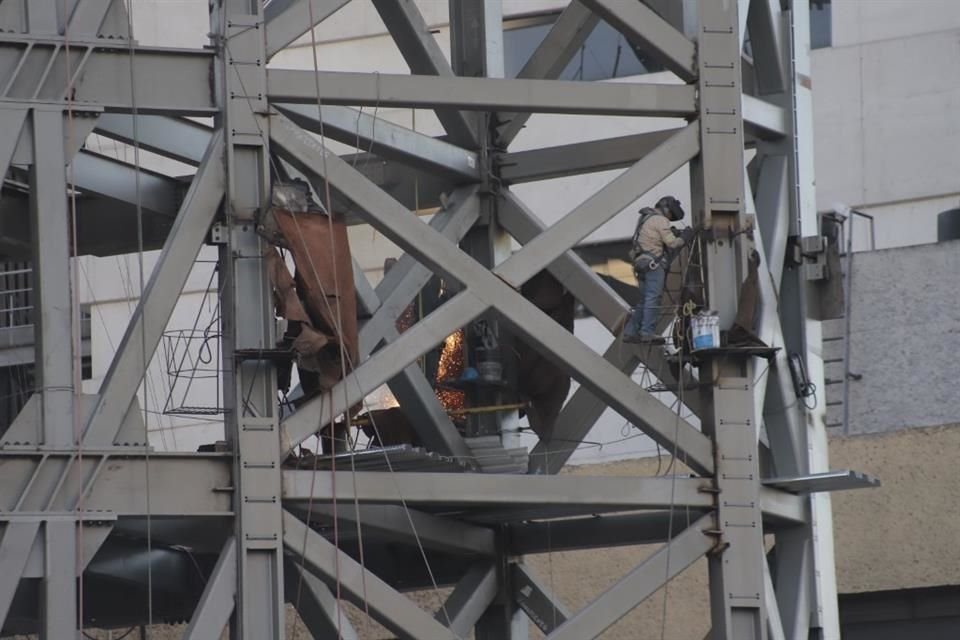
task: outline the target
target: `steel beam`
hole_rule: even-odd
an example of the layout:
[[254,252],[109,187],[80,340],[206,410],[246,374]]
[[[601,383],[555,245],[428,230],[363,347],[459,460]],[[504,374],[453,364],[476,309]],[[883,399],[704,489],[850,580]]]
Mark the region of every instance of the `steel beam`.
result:
[[[321,401],[329,409],[345,402],[344,408],[364,396],[449,334],[493,305],[515,332],[535,347],[548,353],[573,376],[661,443],[673,443],[676,430],[680,449],[686,453],[692,467],[702,472],[712,467],[709,441],[683,420],[678,427],[676,416],[649,394],[638,390],[635,384],[579,341],[571,341],[567,332],[503,281],[521,284],[565,252],[577,239],[577,233],[587,234],[612,214],[593,215],[592,221],[557,224],[536,240],[561,234],[557,242],[569,241],[562,249],[554,246],[532,248],[536,241],[490,273],[399,204],[293,126],[284,123],[281,115],[273,120],[272,137],[288,159],[316,172],[326,171],[330,183],[365,210],[372,224],[426,265],[468,287],[387,348],[380,357],[372,359],[355,370],[353,377],[283,421],[283,447],[293,446],[316,431],[317,416],[313,413]],[[619,198],[629,198],[622,184],[593,199],[597,204],[616,206]],[[669,145],[667,155],[687,153],[687,137],[681,137],[680,151]],[[656,168],[669,174],[672,170],[662,165]]]
[[140,148],[196,167],[201,163],[214,130],[209,127],[187,119],[161,115],[138,115],[135,128],[133,115],[119,113],[105,113],[98,118],[95,128],[96,133],[129,145],[138,144]]
[[[412,74],[450,78],[454,77],[454,72],[415,3],[409,0],[372,0],[375,7],[411,70]],[[442,125],[452,140],[463,147],[476,148],[479,144],[478,132],[475,126],[464,114],[452,109],[437,109],[436,114]],[[452,19],[451,26],[457,23]]]
[[749,4],[749,15],[741,11],[740,20],[742,24],[745,19],[750,35],[750,42],[756,76],[758,93],[764,95],[783,92],[786,88],[785,51],[786,46],[782,19],[784,15],[779,0],[751,0]]
[[689,517],[699,518],[703,511],[685,508],[675,510],[672,516],[670,511],[650,511],[641,513],[594,515],[587,517],[548,521],[533,521],[515,524],[509,527],[507,538],[507,547],[512,554],[527,555],[632,545],[663,543],[681,533],[690,524]]
[[789,115],[785,109],[762,99],[744,94],[742,98],[742,114],[744,123],[754,134],[763,139],[775,140],[787,136],[789,129]]
[[773,558],[776,574],[774,598],[784,636],[789,640],[804,640],[810,637],[812,620],[811,609],[815,606],[812,597],[813,570],[812,557],[813,546],[806,527],[797,527],[777,533]]
[[633,46],[641,49],[653,59],[659,62],[686,82],[693,82],[697,77],[696,50],[693,43],[650,8],[641,2],[624,2],[617,0],[582,0],[583,3],[624,35]]
[[[530,452],[528,473],[537,475],[558,473],[573,454],[596,422],[608,407],[604,400],[592,393],[590,389],[581,385],[563,407],[555,423],[553,431],[549,439],[539,441]],[[636,369],[640,362],[637,352],[632,349],[624,349],[623,343],[619,339],[615,339],[604,353],[604,359],[624,374],[629,375]]]
[[361,526],[363,536],[415,546],[422,545],[425,549],[452,554],[493,556],[495,552],[493,531],[488,528],[395,505],[355,504],[341,505],[335,509],[325,504],[314,504],[311,511],[314,519],[336,519],[349,526],[341,524],[340,537],[349,536],[351,529],[356,530],[357,525]]
[[[760,503],[758,429],[754,423],[755,391],[753,370],[745,359],[709,358],[700,365],[701,376],[712,380],[712,387],[702,389],[704,409],[702,421],[704,431],[713,437],[716,459],[715,487],[718,493],[717,530],[723,551],[709,558],[710,603],[713,640],[767,640],[767,622],[763,591],[764,540],[762,508]],[[701,134],[701,157],[690,170],[695,223],[714,229],[714,236],[704,239],[702,251],[704,263],[707,306],[718,313],[721,327],[731,327],[737,314],[741,284],[751,248],[741,236],[739,240],[727,239],[727,235],[747,228],[743,124],[746,113],[746,100],[741,101],[741,46],[737,3],[700,3],[698,40]]]
[[318,99],[315,83],[319,80],[320,98],[324,104],[363,106],[429,108],[433,107],[483,111],[506,110],[549,113],[650,116],[689,116],[695,112],[695,95],[692,87],[684,85],[622,83],[595,83],[518,79],[446,77],[320,71],[316,80],[312,71],[269,69],[267,94],[272,102],[315,103]]
[[183,636],[183,640],[202,640],[219,637],[225,628],[233,612],[236,593],[236,578],[237,566],[235,538],[231,536],[225,544],[205,586],[197,607]]
[[[71,63],[75,68],[68,78],[65,72],[65,55],[62,39],[55,36],[26,38],[12,34],[2,34],[0,38],[0,57],[20,61],[0,73],[0,102],[8,106],[29,106],[37,102],[66,109],[69,95],[71,107],[79,112],[86,107],[131,113],[135,103],[139,114],[212,116],[217,112],[210,81],[214,55],[213,51],[138,47],[134,56],[136,68],[131,86],[131,58],[129,45],[122,40],[99,39],[71,40]],[[61,64],[50,64],[55,57]]]
[[87,446],[112,444],[137,392],[147,366],[159,342],[215,215],[223,198],[225,177],[222,161],[223,146],[222,135],[216,134],[208,147],[205,157],[188,191],[157,263],[101,386],[99,398],[88,423],[83,441]]
[[28,109],[24,108],[2,108],[0,112],[0,131],[4,132],[0,140],[0,168],[2,175],[6,176],[20,139],[22,130],[27,121]]
[[[569,250],[548,266],[549,271],[615,336],[629,311],[629,306],[573,250]],[[548,228],[511,191],[503,191],[498,211],[500,223],[519,243],[526,245]],[[662,349],[637,347],[615,340],[605,358],[612,361],[612,350],[616,347],[618,369],[632,375],[638,360],[659,379],[668,385],[675,384],[675,379],[665,360],[665,353]],[[586,428],[575,442],[580,442],[595,421],[582,421],[580,417],[569,424],[567,415],[556,425],[568,425],[577,429],[577,433]],[[699,402],[696,394],[687,394],[683,401],[695,414],[699,415]],[[557,434],[560,442],[565,441],[565,449],[570,450],[571,438]],[[684,385],[695,383],[689,373],[684,373]],[[553,464],[563,464],[569,456],[553,458]],[[579,388],[574,397],[581,392]]]
[[294,607],[310,633],[314,639],[336,638],[338,640],[359,640],[358,635],[340,604],[325,584],[312,574],[305,570],[294,560],[288,557],[285,561],[284,577],[286,598]]
[[656,552],[600,596],[578,612],[548,636],[548,640],[584,640],[595,638],[664,585],[711,550],[716,542],[706,531],[715,527],[714,516],[708,515],[696,521],[685,531]]
[[407,472],[394,475],[394,481],[384,484],[382,474],[375,472],[336,472],[317,474],[307,471],[283,471],[283,500],[288,504],[310,500],[317,504],[325,504],[333,500],[366,504],[401,504],[401,500],[412,507],[453,507],[462,509],[494,506],[518,508],[545,506],[585,507],[598,510],[652,509],[686,506],[693,508],[709,508],[713,503],[712,497],[702,489],[711,486],[706,478],[645,477],[625,486],[622,478],[610,477],[561,476],[553,477],[488,474],[442,474]]
[[769,565],[765,563],[764,572],[764,601],[768,616],[767,622],[768,628],[768,635],[770,640],[787,640],[779,610],[779,606],[777,602],[775,589],[772,580]]
[[600,190],[592,195],[544,232],[536,237],[519,252],[512,256],[498,268],[498,275],[508,283],[516,287],[522,284],[527,278],[545,268],[577,243],[581,241],[695,156],[699,150],[700,127],[696,124],[691,124],[676,133]]
[[[410,363],[399,374],[387,382],[391,390],[411,424],[429,450],[464,460],[471,458],[471,451],[439,402],[432,386],[417,363]],[[364,330],[383,308],[381,299],[370,285],[358,264],[354,261],[353,268],[358,307],[368,314],[373,313],[374,317],[367,321],[360,332],[360,359],[364,360],[376,345],[382,341],[388,345],[400,337],[395,320],[403,311],[399,309],[389,322],[384,323],[378,337],[374,339],[364,335]],[[444,224],[451,219],[450,215],[438,214],[430,223]],[[399,262],[393,270],[401,268]],[[421,265],[415,264],[413,270]]]
[[116,0],[78,0],[68,23],[68,32],[71,37],[93,38],[98,35],[110,11],[115,4],[125,8],[123,3]]
[[[548,33],[518,74],[516,78],[543,79],[554,79],[558,78],[574,55],[582,46],[599,21],[599,17],[588,9],[578,0],[572,0],[558,17]],[[496,117],[501,124],[497,136],[497,144],[502,148],[508,147],[525,125],[531,113],[501,113]]]
[[531,571],[525,564],[517,562],[510,565],[511,571],[511,584],[513,591],[513,597],[527,616],[544,634],[548,634],[567,621],[571,615],[569,611]]
[[264,10],[266,50],[268,60],[298,39],[311,29],[347,4],[350,0],[273,0],[266,5]]
[[35,0],[35,2],[26,2],[26,12],[27,30],[32,34],[49,34],[54,35],[59,33],[60,28],[60,24],[57,7],[55,0]]
[[44,527],[44,576],[42,580],[42,602],[41,606],[42,618],[40,633],[41,640],[53,640],[76,637],[78,628],[77,607],[77,531],[78,521],[74,519],[46,520]]
[[280,467],[283,461],[278,451],[279,411],[275,368],[265,361],[237,358],[237,350],[260,350],[275,347],[277,335],[273,305],[270,293],[266,243],[257,233],[258,216],[272,201],[273,172],[267,131],[270,125],[266,95],[266,39],[260,29],[265,22],[263,2],[228,0],[210,6],[210,28],[224,48],[216,69],[218,101],[224,134],[225,206],[225,243],[220,245],[219,260],[224,422],[225,437],[234,452],[232,492],[236,511],[234,527],[237,544],[237,598],[230,631],[237,640],[283,640],[285,631],[281,489]]
[[5,622],[21,578],[30,556],[30,552],[40,528],[40,520],[23,522],[8,522],[4,528],[3,538],[0,542],[0,627]]
[[[793,215],[797,227],[792,230],[800,237],[819,234],[819,218],[816,206],[813,139],[813,109],[810,79],[811,68],[809,41],[809,4],[794,1],[789,12],[781,12],[781,19],[788,28],[790,45],[784,53],[788,60],[789,92],[792,106],[791,135],[794,141],[791,174],[794,181],[790,191],[795,197]],[[810,496],[808,506],[810,514],[807,534],[812,546],[811,567],[813,600],[810,605],[812,615],[811,626],[826,638],[837,638],[840,634],[831,503],[830,494],[821,493]],[[790,320],[783,322],[787,348],[803,354],[809,381],[819,389],[825,389],[822,349],[822,325],[817,315],[818,283],[803,281],[798,274],[799,270],[793,270],[789,278],[785,278],[781,290],[781,317],[788,315]],[[829,472],[829,457],[825,416],[825,403],[820,402],[813,410],[805,410],[807,465],[806,473]]]
[[456,638],[466,638],[488,608],[494,601],[497,595],[498,585],[496,564],[488,560],[478,562],[472,566],[454,588],[452,592],[434,616],[438,621],[447,626]]
[[630,167],[670,138],[678,130],[663,130],[614,138],[547,147],[504,154],[498,157],[497,164],[500,168],[500,177],[506,184],[517,184]]
[[274,104],[274,107],[298,125],[314,133],[321,134],[344,144],[353,145],[383,158],[400,162],[427,171],[440,172],[458,180],[476,182],[480,179],[477,154],[444,141],[390,122],[355,109],[324,104],[321,110],[315,105]]
[[435,621],[432,617],[337,548],[290,513],[283,512],[283,542],[289,552],[302,557],[308,570],[325,580],[336,582],[347,596],[364,607],[369,607],[372,617],[402,638],[421,640],[449,640],[452,631]]
[[[26,451],[16,453],[17,446],[6,445],[0,460],[0,507],[7,516],[19,518],[51,512],[73,512],[82,499],[84,510],[108,512],[117,516],[133,518],[146,515],[145,497],[147,486],[152,487],[150,513],[158,519],[181,516],[216,517],[230,516],[232,512],[229,496],[222,491],[230,482],[230,458],[221,454],[170,454],[158,452],[150,455],[149,473],[144,457],[135,455],[127,448],[124,452],[84,449],[82,466],[75,452],[67,450],[37,453],[35,446],[25,447]],[[182,491],[181,486],[191,486],[191,492]]]
[[107,156],[83,150],[74,159],[71,175],[73,185],[85,194],[90,194],[136,205],[139,203],[143,209],[172,216],[177,210],[180,186],[177,180],[164,175],[146,170]]
[[30,171],[31,195],[31,227],[33,256],[36,386],[41,396],[40,429],[44,445],[50,447],[70,446],[77,438],[75,419],[75,395],[74,356],[74,298],[71,291],[70,240],[70,217],[68,211],[66,179],[63,118],[59,109],[34,109],[32,113],[34,162]]
[[[376,293],[379,304],[366,310],[373,315],[361,328],[359,333],[360,351],[360,361],[365,360],[373,351],[390,328],[395,329],[397,320],[433,276],[429,268],[419,262],[409,253],[405,252],[377,286]],[[448,208],[435,215],[430,221],[430,225],[453,243],[458,245],[479,218],[479,205],[476,188],[464,188],[453,193],[448,201]]]

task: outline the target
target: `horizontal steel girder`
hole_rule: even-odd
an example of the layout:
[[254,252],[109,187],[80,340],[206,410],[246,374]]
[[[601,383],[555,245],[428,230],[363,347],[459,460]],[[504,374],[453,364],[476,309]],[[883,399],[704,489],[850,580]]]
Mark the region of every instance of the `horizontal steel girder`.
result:
[[158,518],[184,516],[232,516],[230,487],[232,457],[221,454],[152,454],[148,466],[141,450],[122,448],[110,450],[83,450],[82,461],[75,451],[17,452],[14,447],[7,447],[0,455],[0,520],[31,515],[43,518],[59,513],[73,513],[82,504],[83,513],[99,511],[119,517],[137,517],[147,515],[146,495],[150,495],[150,516]]
[[131,145],[136,142],[141,148],[193,166],[199,165],[208,146],[213,130],[209,127],[185,118],[157,115],[138,115],[135,126],[133,115],[116,113],[100,115],[95,127],[95,132],[106,137]]
[[[145,114],[212,116],[220,111],[215,103],[212,81],[214,52],[196,49],[174,49],[137,47],[133,57],[126,42],[100,39],[85,41],[70,39],[70,72],[67,68],[67,55],[62,39],[45,39],[26,36],[0,35],[0,104],[19,105],[42,103],[66,105],[69,91],[74,110],[88,106],[102,107],[110,111],[131,112],[135,104],[138,113]],[[132,88],[130,67],[133,59],[136,68]]]
[[504,154],[497,158],[497,163],[500,167],[500,177],[505,183],[513,184],[544,180],[629,167],[671,137],[678,130],[663,130],[614,138],[540,148]]
[[629,483],[618,477],[557,476],[553,477],[522,475],[407,473],[395,474],[390,482],[384,482],[384,474],[376,472],[342,472],[315,474],[310,471],[284,471],[283,476],[285,504],[313,499],[314,503],[327,503],[333,500],[366,504],[399,504],[404,501],[408,506],[463,509],[482,507],[513,507],[518,508],[552,506],[595,508],[597,512],[614,509],[633,509],[668,508],[672,505],[708,509],[715,502],[711,493],[702,490],[710,487],[709,480],[700,478],[645,477],[632,479]]
[[395,160],[413,167],[429,171],[438,171],[463,181],[479,182],[480,176],[477,154],[446,142],[348,107],[325,105],[321,108],[315,105],[278,104],[274,107],[300,126],[314,133],[321,134],[344,144],[353,145],[385,159]]
[[692,116],[696,111],[694,87],[685,85],[618,83],[597,83],[545,80],[447,77],[336,72],[321,71],[318,75],[320,96],[313,71],[270,69],[267,78],[268,97],[272,102],[315,103],[320,99],[325,104],[428,108],[439,106],[467,110],[505,110],[525,112],[641,116]]
[[[600,18],[588,9],[578,0],[572,0],[557,18],[549,31],[517,75],[518,78],[546,79],[557,79],[575,54],[579,51],[598,23]],[[530,113],[500,113],[497,117],[498,121],[503,123],[497,133],[497,142],[502,147],[508,147],[525,125]]]

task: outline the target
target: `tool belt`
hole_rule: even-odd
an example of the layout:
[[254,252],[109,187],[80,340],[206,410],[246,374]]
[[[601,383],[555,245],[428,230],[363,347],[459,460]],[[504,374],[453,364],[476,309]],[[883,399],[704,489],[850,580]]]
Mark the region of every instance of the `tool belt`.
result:
[[642,252],[634,258],[632,267],[635,273],[640,274],[649,272],[661,268],[665,262],[665,253],[660,256],[656,256],[648,252]]

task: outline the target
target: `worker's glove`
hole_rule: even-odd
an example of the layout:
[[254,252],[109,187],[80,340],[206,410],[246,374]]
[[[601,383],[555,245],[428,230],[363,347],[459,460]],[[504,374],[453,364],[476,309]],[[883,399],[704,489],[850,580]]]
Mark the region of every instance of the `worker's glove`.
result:
[[680,236],[683,240],[685,244],[689,244],[695,235],[696,232],[694,228],[690,227],[686,227],[680,232]]

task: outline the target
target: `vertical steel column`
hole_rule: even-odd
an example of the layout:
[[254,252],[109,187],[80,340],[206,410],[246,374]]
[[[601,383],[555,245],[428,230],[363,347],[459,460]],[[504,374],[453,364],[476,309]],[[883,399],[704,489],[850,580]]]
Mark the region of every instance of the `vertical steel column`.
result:
[[260,240],[255,231],[255,215],[269,201],[270,187],[264,39],[262,1],[221,0],[212,4],[211,23],[220,57],[217,67],[225,142],[227,178],[225,209],[229,241],[220,256],[224,358],[224,396],[226,436],[235,453],[234,481],[237,541],[237,601],[230,629],[234,640],[281,640],[284,636],[283,561],[278,417],[275,372],[268,361],[236,359],[235,350],[270,348],[274,342],[270,292]]
[[74,443],[74,412],[73,371],[74,361],[69,237],[70,223],[67,204],[66,167],[64,140],[63,113],[59,107],[54,109],[36,108],[32,109],[33,141],[33,162],[30,173],[32,218],[31,222],[34,280],[33,322],[35,329],[35,385],[41,396],[40,424],[42,441],[46,446],[67,447]]
[[78,637],[77,610],[77,520],[70,518],[48,519],[44,524],[44,572],[41,605],[41,640],[65,640]]
[[[703,429],[715,439],[717,506],[721,545],[709,560],[712,625],[712,640],[758,640],[767,638],[764,598],[764,554],[762,520],[759,508],[759,483],[758,446],[753,418],[752,368],[741,358],[722,356],[706,360],[701,367],[701,377],[714,381],[712,387],[703,391]],[[701,158],[691,166],[692,190],[695,201],[694,214],[707,229],[704,245],[708,307],[720,313],[721,328],[730,328],[736,314],[740,284],[745,275],[746,260],[749,249],[745,236],[735,234],[747,228],[743,172],[744,165],[739,26],[737,2],[701,2],[699,17],[699,79],[701,135]]]
[[[451,60],[454,73],[460,76],[502,78],[504,74],[502,15],[502,0],[480,0],[473,2],[450,0]],[[493,114],[478,112],[472,115],[480,143],[478,157],[481,174],[481,185],[479,191],[480,223],[468,233],[462,245],[466,251],[491,270],[511,255],[511,238],[497,222],[497,199],[491,179],[492,172],[491,155],[495,137]],[[475,625],[476,640],[521,640],[527,637],[527,618],[512,599],[511,575],[502,546],[498,552],[497,575],[497,596]],[[500,434],[504,447],[518,446],[519,435],[517,411],[502,413],[479,414],[473,427],[477,435]],[[510,356],[509,339],[500,328],[494,329],[499,335],[500,356],[505,380],[516,380]],[[503,391],[488,391],[481,389],[478,397],[481,404],[497,404],[513,399],[505,397]],[[494,328],[499,325],[493,313],[483,315],[481,319]]]
[[[813,138],[813,114],[810,51],[809,2],[793,0],[784,18],[789,40],[788,85],[792,110],[791,130],[793,147],[791,157],[791,234],[799,238],[818,235],[820,227],[816,204]],[[804,536],[793,543],[789,554],[784,547],[778,555],[801,557],[811,556],[813,566],[802,568],[811,572],[814,588],[814,609],[811,613],[811,627],[819,629],[819,637],[825,640],[839,640],[840,634],[830,492],[810,495],[810,521]],[[801,269],[785,270],[781,290],[781,319],[787,349],[803,354],[809,381],[819,390],[825,389],[819,297],[815,283],[804,281]],[[813,409],[804,408],[808,473],[829,471],[825,400],[821,393]],[[798,611],[799,625],[804,625],[806,612]],[[791,541],[785,536],[778,536],[777,546]],[[776,580],[781,583],[783,571],[779,569]]]

